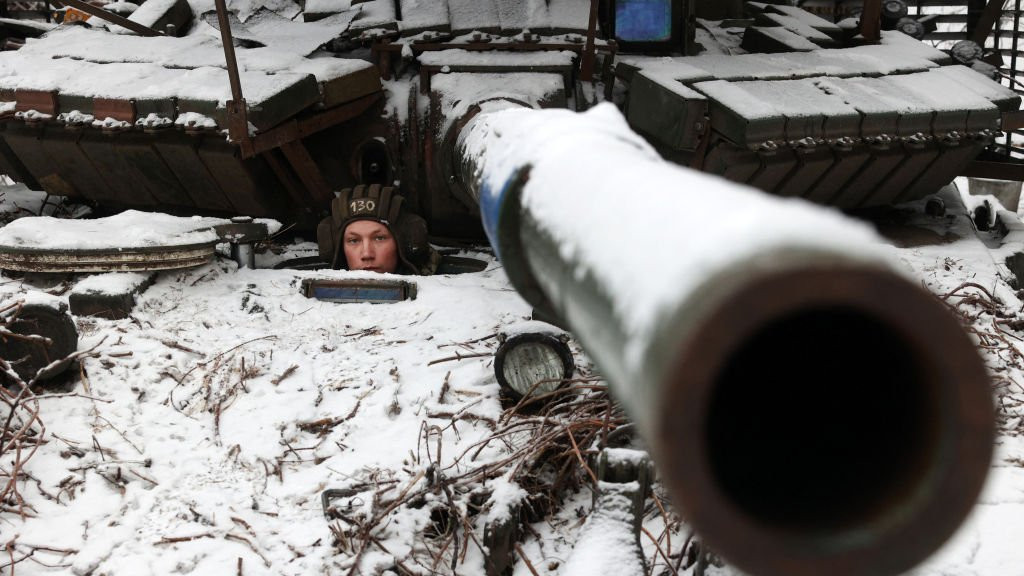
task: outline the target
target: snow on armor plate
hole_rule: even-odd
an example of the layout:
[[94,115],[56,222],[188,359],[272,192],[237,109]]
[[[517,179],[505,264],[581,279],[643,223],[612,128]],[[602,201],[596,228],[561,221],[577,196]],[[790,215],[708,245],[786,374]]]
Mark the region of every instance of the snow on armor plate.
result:
[[77,272],[154,271],[186,268],[205,264],[213,259],[216,243],[227,241],[237,235],[266,235],[268,223],[246,224],[256,229],[242,231],[228,220],[214,218],[180,217],[130,210],[111,217],[88,220],[71,220],[48,217],[32,217],[19,219],[0,230],[0,269],[27,272]]

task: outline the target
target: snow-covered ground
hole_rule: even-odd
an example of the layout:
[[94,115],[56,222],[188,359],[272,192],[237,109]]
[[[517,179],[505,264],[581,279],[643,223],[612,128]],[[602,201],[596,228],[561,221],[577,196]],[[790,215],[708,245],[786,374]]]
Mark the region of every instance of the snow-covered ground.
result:
[[[535,417],[506,413],[491,366],[499,331],[529,317],[531,311],[509,285],[501,265],[485,252],[474,253],[489,264],[481,273],[419,278],[417,299],[394,304],[333,304],[305,298],[299,291],[302,278],[363,278],[367,273],[338,271],[240,270],[226,256],[198,269],[160,273],[126,320],[77,318],[81,350],[93,350],[64,384],[37,399],[45,442],[22,470],[17,486],[24,508],[5,502],[0,518],[1,572],[23,574],[129,575],[200,574],[483,574],[483,525],[498,520],[517,504],[538,508],[513,565],[516,576],[561,574],[592,502],[585,470],[575,466],[566,489],[542,505],[525,485],[524,469],[536,464],[525,455],[552,438]],[[1024,334],[1011,322],[1021,314],[1022,301],[1008,283],[1002,257],[1024,245],[1011,234],[1002,247],[994,234],[976,234],[954,192],[946,191],[951,214],[945,218],[926,217],[919,201],[905,225],[921,230],[893,253],[933,292],[947,299],[971,319],[994,378],[1000,409],[998,448],[989,485],[970,519],[943,550],[914,573],[923,576],[1024,576],[1024,423]],[[690,532],[671,510],[669,498],[658,489],[659,502],[649,501],[642,542],[650,574],[672,574],[654,543],[686,574],[695,569],[680,557]],[[0,304],[40,290],[65,298],[74,279],[45,280],[0,276]],[[0,200],[0,214],[39,210],[40,198],[20,188],[6,188]],[[605,399],[587,388],[598,383],[587,360],[577,347],[579,402]],[[294,242],[259,254],[262,266],[316,250],[310,242]],[[339,515],[325,520],[321,492],[348,488],[332,502]],[[739,573],[728,566],[710,566],[708,575],[733,576]],[[986,310],[987,295],[963,282],[980,285],[999,301]],[[546,427],[565,426],[556,413]],[[584,453],[595,445],[580,438]],[[535,472],[550,482],[552,471]]]

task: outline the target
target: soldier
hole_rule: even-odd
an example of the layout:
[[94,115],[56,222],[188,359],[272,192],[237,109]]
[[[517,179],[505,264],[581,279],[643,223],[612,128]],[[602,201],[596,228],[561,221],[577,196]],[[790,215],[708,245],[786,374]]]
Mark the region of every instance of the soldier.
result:
[[361,186],[345,189],[332,201],[331,216],[322,220],[317,227],[317,238],[321,256],[333,269],[370,270],[377,272],[419,275],[429,275],[435,272],[440,261],[439,255],[430,245],[427,238],[427,227],[424,219],[408,210],[404,203],[404,198],[391,187],[377,185]]

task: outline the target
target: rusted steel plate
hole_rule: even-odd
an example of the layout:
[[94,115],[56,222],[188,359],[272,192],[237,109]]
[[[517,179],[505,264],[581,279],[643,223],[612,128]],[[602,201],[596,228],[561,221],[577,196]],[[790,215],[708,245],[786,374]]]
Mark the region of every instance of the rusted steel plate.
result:
[[896,201],[900,202],[915,200],[935,193],[950,182],[958,175],[964,172],[965,168],[982,150],[984,146],[983,142],[974,141],[962,143],[958,146],[943,149],[939,155],[931,165],[920,173],[917,178]]
[[56,162],[50,169],[73,191],[74,196],[79,196],[110,205],[117,205],[120,199],[111,189],[107,180],[112,177],[117,177],[113,174],[101,174],[100,170],[83,151],[79,144],[82,132],[72,131],[62,128],[54,128],[48,127],[44,133],[45,137],[40,139],[40,143],[47,156]]
[[848,151],[835,151],[835,160],[830,169],[802,196],[810,201],[828,205],[836,195],[859,171],[869,159],[870,155],[863,144],[858,144]]
[[751,177],[746,183],[766,191],[774,191],[797,166],[796,152],[789,148],[781,148],[773,154],[760,154],[761,166]]
[[197,150],[204,136],[190,137],[175,135],[174,138],[155,139],[154,147],[162,159],[193,200],[197,208],[204,210],[219,211],[227,213],[240,213],[241,211],[232,204],[227,194],[220,187],[201,159]]
[[25,111],[34,110],[44,114],[56,115],[59,111],[57,91],[21,90],[15,90],[16,106],[16,111]]
[[51,158],[41,143],[48,129],[53,129],[41,125],[31,126],[27,124],[18,122],[10,122],[5,124],[4,139],[13,154],[38,186],[33,188],[41,189],[50,194],[72,197],[76,195],[75,189],[58,175],[56,168],[59,163]]
[[812,150],[800,150],[796,151],[797,165],[781,183],[775,188],[774,193],[784,196],[805,196],[827,171],[833,166],[835,158],[831,150],[826,146],[819,146]]
[[959,175],[971,177],[1024,181],[1024,164],[1009,160],[1004,161],[982,160],[974,160],[959,171]]
[[142,182],[138,182],[135,171],[122,154],[117,151],[116,142],[121,135],[101,134],[96,131],[86,131],[78,142],[79,146],[106,181],[106,189],[101,197],[86,196],[102,202],[109,196],[114,198],[110,202],[117,206],[155,206],[157,201]]
[[312,194],[315,204],[325,208],[333,197],[331,188],[327,183],[316,163],[310,155],[308,150],[299,139],[286,143],[281,147],[286,159],[307,189]]
[[204,139],[197,152],[202,163],[219,188],[228,196],[237,213],[258,217],[272,218],[288,211],[288,193],[266,162],[259,158],[245,159],[241,158],[237,148],[224,140]]
[[872,194],[890,174],[894,173],[907,158],[903,148],[897,145],[890,149],[881,151],[872,151],[870,159],[863,164],[855,176],[833,197],[831,204],[843,209],[852,208],[864,205],[876,204],[869,200]]
[[107,118],[112,118],[119,121],[128,122],[134,124],[137,118],[136,104],[134,100],[128,100],[101,98],[94,98],[93,105],[93,115],[99,120],[103,120]]
[[341,77],[321,82],[319,84],[323,106],[328,109],[381,91],[382,87],[380,75],[376,68],[371,67],[362,69]]
[[156,138],[148,135],[142,136],[135,134],[124,134],[117,137],[115,145],[116,153],[121,156],[129,171],[126,175],[128,180],[146,191],[162,206],[172,206],[193,208],[196,204],[154,147]]
[[40,191],[41,187],[32,174],[25,166],[8,144],[5,138],[6,128],[9,123],[0,123],[0,172],[10,176],[16,181],[25,183],[29,188]]
[[933,164],[940,154],[939,146],[931,145],[921,149],[907,150],[906,159],[900,164],[899,169],[892,172],[862,202],[861,206],[882,206],[897,203],[899,199],[907,197],[907,192],[913,182]]

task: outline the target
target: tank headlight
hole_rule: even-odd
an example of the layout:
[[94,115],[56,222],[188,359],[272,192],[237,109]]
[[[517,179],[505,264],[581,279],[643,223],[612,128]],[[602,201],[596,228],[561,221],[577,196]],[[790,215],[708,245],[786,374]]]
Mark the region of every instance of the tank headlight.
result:
[[497,351],[494,364],[496,378],[504,390],[516,399],[526,396],[538,396],[552,392],[564,384],[565,380],[571,377],[575,368],[572,354],[565,341],[567,337],[559,337],[551,334],[531,332],[518,334],[504,339]]

